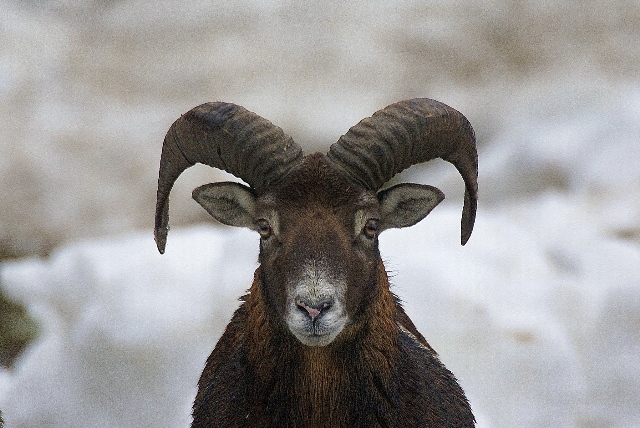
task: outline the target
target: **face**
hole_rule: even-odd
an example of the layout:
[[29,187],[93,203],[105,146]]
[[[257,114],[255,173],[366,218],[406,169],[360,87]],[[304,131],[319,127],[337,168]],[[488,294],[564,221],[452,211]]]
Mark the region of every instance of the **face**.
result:
[[325,346],[333,342],[343,330],[356,320],[368,301],[367,297],[375,286],[375,270],[378,257],[377,235],[379,214],[377,198],[374,193],[362,191],[345,194],[325,180],[326,186],[312,195],[297,196],[296,188],[286,188],[276,194],[267,195],[258,199],[256,213],[256,227],[261,236],[260,259],[266,298],[274,313],[281,314],[283,325],[303,344],[309,346]]
[[350,182],[339,172],[331,168],[320,154],[307,156],[301,167],[290,173],[272,192],[258,196],[252,189],[237,183],[210,183],[194,190],[193,196],[212,216],[224,224],[256,229],[261,236],[260,269],[264,298],[272,315],[302,343],[309,346],[325,346],[340,338],[340,334],[348,328],[353,333],[367,320],[361,316],[376,289],[376,274],[379,260],[378,245],[378,234],[387,228],[411,226],[426,216],[445,196],[437,189],[430,186],[407,183],[397,185],[376,193],[363,189]]

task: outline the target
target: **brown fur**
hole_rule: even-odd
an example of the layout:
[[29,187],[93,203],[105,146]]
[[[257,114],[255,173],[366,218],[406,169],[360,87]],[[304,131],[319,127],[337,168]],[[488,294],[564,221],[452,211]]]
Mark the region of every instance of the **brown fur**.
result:
[[[441,364],[435,352],[417,330],[389,288],[388,277],[379,254],[377,240],[353,236],[357,199],[363,190],[354,187],[328,166],[323,155],[310,155],[274,194],[280,217],[279,239],[261,241],[260,265],[256,271],[250,291],[233,317],[209,358],[201,376],[193,413],[195,428],[212,427],[320,427],[474,427],[474,418],[465,396],[453,375]],[[322,260],[331,265],[331,271],[345,273],[347,288],[345,299],[349,322],[333,341],[325,346],[305,346],[290,332],[283,318],[288,274],[309,260]]]
[[388,279],[382,263],[378,260],[378,282],[375,293],[364,315],[333,343],[325,347],[307,347],[301,344],[269,314],[264,298],[264,285],[258,268],[250,293],[237,311],[208,360],[199,382],[199,390],[194,406],[194,427],[473,427],[474,419],[464,394],[451,373],[440,363],[435,352],[422,340],[418,342],[402,331],[400,325],[416,336],[415,326],[403,324],[408,318],[389,289]]

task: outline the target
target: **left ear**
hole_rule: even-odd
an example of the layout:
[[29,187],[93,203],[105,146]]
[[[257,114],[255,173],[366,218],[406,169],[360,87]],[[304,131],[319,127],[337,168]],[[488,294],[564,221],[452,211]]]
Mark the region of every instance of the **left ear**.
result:
[[427,216],[445,197],[443,192],[432,186],[409,183],[403,183],[391,187],[382,191],[378,192],[377,197],[380,204],[381,218],[380,231],[391,228],[399,228],[411,226],[415,224]]

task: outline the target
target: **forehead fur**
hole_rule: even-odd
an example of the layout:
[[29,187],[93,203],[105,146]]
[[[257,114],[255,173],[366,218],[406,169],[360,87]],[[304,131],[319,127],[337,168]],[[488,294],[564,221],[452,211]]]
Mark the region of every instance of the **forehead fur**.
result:
[[284,202],[296,206],[314,205],[319,204],[327,208],[336,208],[357,203],[363,193],[364,189],[348,181],[344,175],[339,172],[328,163],[326,156],[320,153],[316,153],[305,157],[301,165],[290,173],[283,181],[275,193],[280,203]]

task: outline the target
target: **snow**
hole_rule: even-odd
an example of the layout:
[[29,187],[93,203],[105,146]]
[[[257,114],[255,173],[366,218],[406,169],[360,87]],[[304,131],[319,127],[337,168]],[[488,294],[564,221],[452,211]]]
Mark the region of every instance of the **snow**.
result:
[[[381,236],[381,249],[396,291],[404,301],[409,314],[465,388],[482,427],[533,426],[632,426],[639,419],[640,375],[640,249],[638,245],[607,236],[607,219],[582,215],[590,201],[551,192],[517,207],[480,215],[471,241],[463,248],[457,244],[459,208],[440,208],[411,229],[387,231]],[[187,426],[189,407],[202,366],[252,278],[257,256],[257,237],[249,231],[207,226],[171,230],[166,255],[158,255],[150,232],[109,239],[73,243],[58,249],[49,259],[28,259],[2,265],[1,280],[12,297],[25,303],[44,328],[42,337],[22,356],[16,372],[4,374],[0,398],[8,426]]]
[[197,0],[176,8],[176,2],[59,0],[35,3],[0,0],[0,100],[0,251],[25,257],[0,263],[0,286],[7,295],[24,304],[41,326],[41,334],[10,370],[0,370],[0,407],[7,427],[187,426],[200,370],[250,282],[257,263],[258,238],[253,232],[214,225],[188,196],[193,187],[230,176],[194,166],[177,182],[172,197],[172,226],[165,256],[158,255],[151,232],[161,139],[173,120],[202,101],[223,100],[241,104],[281,126],[308,151],[324,149],[360,119],[391,102],[424,95],[446,102],[466,114],[479,136],[480,198],[476,228],[467,246],[458,245],[463,183],[453,167],[437,161],[405,171],[398,180],[432,184],[444,190],[447,200],[414,228],[386,231],[381,237],[381,251],[394,286],[412,319],[467,391],[480,427],[636,427],[640,418],[640,88],[638,76],[640,7],[633,1],[560,2],[480,1],[431,1],[320,3],[246,0],[215,5]]
[[1,279],[15,299],[25,302],[44,328],[42,338],[28,350],[0,397],[8,426],[187,426],[190,408],[199,371],[234,309],[238,306],[238,298],[251,281],[258,252],[247,249],[247,230],[221,234],[217,229],[202,226],[172,232],[171,253],[160,257],[149,234],[140,234],[113,240],[75,243],[60,249],[47,261],[33,259],[4,266]]

